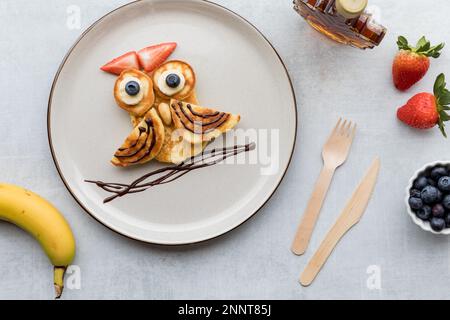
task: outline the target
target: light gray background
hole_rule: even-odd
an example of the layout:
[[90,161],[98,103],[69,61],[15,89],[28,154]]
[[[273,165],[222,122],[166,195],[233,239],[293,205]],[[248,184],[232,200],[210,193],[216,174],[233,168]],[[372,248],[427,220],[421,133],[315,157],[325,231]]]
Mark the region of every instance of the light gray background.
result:
[[[0,180],[28,187],[52,201],[62,210],[74,229],[78,247],[75,264],[81,267],[82,290],[65,290],[64,299],[204,299],[208,298],[305,299],[408,299],[417,298],[440,299],[450,298],[450,239],[426,233],[413,224],[404,207],[404,190],[410,176],[425,163],[448,158],[448,143],[437,130],[421,132],[407,128],[396,120],[396,109],[414,93],[431,89],[437,73],[450,71],[450,53],[446,50],[441,58],[433,62],[428,76],[408,94],[402,94],[393,89],[390,71],[397,35],[405,35],[415,41],[424,33],[434,42],[446,41],[450,44],[448,12],[450,8],[448,0],[423,1],[419,0],[370,0],[381,8],[382,20],[390,32],[380,47],[372,51],[361,51],[335,44],[315,33],[292,9],[291,0],[215,0],[250,20],[263,32],[278,50],[291,74],[298,100],[299,128],[296,152],[286,178],[270,202],[249,222],[221,238],[198,245],[176,248],[168,248],[142,244],[117,235],[96,222],[80,208],[65,189],[52,162],[47,140],[46,117],[48,95],[54,75],[64,55],[83,30],[107,12],[127,2],[122,0],[0,0]],[[53,295],[51,266],[37,243],[29,236],[6,223],[0,223],[0,299],[51,299]],[[350,118],[359,123],[359,131],[349,160],[336,174],[308,253],[303,257],[294,257],[289,250],[293,235],[321,167],[321,147],[338,116]],[[296,282],[300,273],[373,159],[378,154],[382,160],[381,176],[374,197],[361,223],[342,241],[313,285],[305,290]],[[68,30],[66,8],[71,5],[79,5],[82,15],[82,30]],[[366,284],[368,267],[373,265],[380,267],[382,290],[369,290]]]

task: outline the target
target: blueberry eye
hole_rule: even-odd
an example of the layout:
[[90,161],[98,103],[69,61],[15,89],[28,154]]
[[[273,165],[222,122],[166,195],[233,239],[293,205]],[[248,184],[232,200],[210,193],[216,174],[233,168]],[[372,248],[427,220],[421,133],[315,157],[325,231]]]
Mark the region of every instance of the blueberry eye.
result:
[[171,88],[176,88],[180,85],[181,81],[180,77],[176,74],[169,74],[166,78],[166,84]]
[[126,84],[125,88],[125,92],[126,91],[128,95],[132,96],[136,96],[140,91],[140,84],[135,81],[130,81]]

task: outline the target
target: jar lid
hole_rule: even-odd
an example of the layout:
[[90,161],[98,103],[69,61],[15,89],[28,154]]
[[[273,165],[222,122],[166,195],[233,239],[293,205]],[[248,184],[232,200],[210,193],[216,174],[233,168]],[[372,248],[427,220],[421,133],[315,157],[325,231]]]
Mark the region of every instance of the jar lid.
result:
[[346,18],[349,19],[355,18],[359,16],[363,13],[366,8],[368,4],[368,0],[336,0],[336,8],[339,13]]

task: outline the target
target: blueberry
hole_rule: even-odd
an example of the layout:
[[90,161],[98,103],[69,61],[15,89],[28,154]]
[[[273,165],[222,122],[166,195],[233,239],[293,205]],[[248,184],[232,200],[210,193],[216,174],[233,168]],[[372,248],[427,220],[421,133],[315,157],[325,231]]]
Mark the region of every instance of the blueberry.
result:
[[444,219],[440,218],[432,218],[430,222],[430,225],[433,230],[437,232],[439,232],[443,230],[446,226],[446,223]]
[[419,177],[414,183],[414,188],[421,191],[422,190],[428,185],[428,179],[425,177]]
[[450,228],[450,215],[448,215],[445,217],[446,227],[449,228]]
[[420,198],[410,197],[409,200],[409,204],[412,210],[417,210],[422,208],[423,206],[423,202]]
[[424,207],[416,211],[416,216],[422,220],[427,221],[431,218],[432,214],[432,210],[431,207],[427,206],[424,206]]
[[440,178],[438,182],[438,188],[442,191],[450,191],[450,177],[446,176],[444,176]]
[[447,209],[450,210],[450,195],[446,195],[448,196],[445,196],[442,202],[443,206]]
[[430,178],[428,180],[428,185],[435,187],[437,186],[437,182],[434,180]]
[[181,81],[180,77],[176,74],[169,74],[166,78],[166,84],[171,88],[176,88],[180,85]]
[[443,167],[437,167],[431,170],[431,178],[435,180],[435,181],[440,180],[438,179],[444,176],[447,176],[448,174],[447,170]]
[[435,187],[431,186],[428,186],[424,188],[421,193],[421,197],[422,201],[426,204],[434,204],[440,201],[442,197],[442,193]]
[[134,81],[130,81],[126,84],[125,89],[126,93],[131,96],[136,96],[140,91],[140,86],[138,82]]
[[416,189],[412,189],[410,192],[410,196],[412,197],[419,198],[421,197],[421,191],[420,191]]
[[445,209],[442,204],[436,204],[432,209],[432,213],[433,217],[439,218],[443,218],[445,215]]

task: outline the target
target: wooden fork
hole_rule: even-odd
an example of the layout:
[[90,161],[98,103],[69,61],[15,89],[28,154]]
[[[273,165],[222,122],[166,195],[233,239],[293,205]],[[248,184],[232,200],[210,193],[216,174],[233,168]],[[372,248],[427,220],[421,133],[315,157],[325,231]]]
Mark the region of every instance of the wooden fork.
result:
[[293,253],[300,256],[306,252],[311,236],[315,226],[326,195],[332,180],[335,170],[345,162],[348,156],[356,131],[356,124],[346,120],[339,119],[337,124],[328,140],[324,146],[322,154],[324,165],[308,204],[300,224],[297,231],[295,239],[292,246]]

